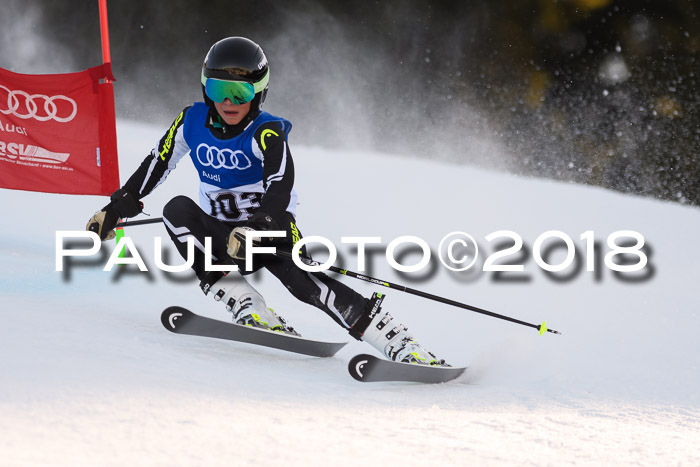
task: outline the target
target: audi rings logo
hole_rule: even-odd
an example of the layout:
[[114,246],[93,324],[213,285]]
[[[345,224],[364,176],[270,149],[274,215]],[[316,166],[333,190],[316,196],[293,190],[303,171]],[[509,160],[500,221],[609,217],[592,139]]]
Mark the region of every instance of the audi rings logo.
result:
[[196,153],[198,161],[205,167],[211,167],[215,169],[245,170],[252,166],[252,162],[242,151],[238,150],[234,151],[230,149],[221,149],[202,143],[197,148]]
[[[49,96],[41,94],[30,94],[21,90],[12,90],[0,84],[0,113],[7,115],[12,115],[21,119],[28,119],[33,118],[39,121],[43,121],[54,120],[58,122],[68,122],[74,119],[77,113],[77,103],[72,99],[66,96],[62,95]],[[8,94],[6,98],[2,97],[5,92]]]

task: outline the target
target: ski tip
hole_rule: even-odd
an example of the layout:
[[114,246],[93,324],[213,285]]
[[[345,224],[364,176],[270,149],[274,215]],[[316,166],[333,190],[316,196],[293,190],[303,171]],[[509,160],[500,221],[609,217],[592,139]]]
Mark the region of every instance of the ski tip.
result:
[[360,354],[353,357],[348,363],[348,370],[351,376],[356,380],[361,382],[364,381],[365,376],[364,372],[365,366],[375,357],[365,354]]
[[189,314],[189,311],[183,308],[175,306],[172,306],[167,308],[162,312],[161,317],[161,322],[164,327],[168,330],[175,333],[178,326],[181,322],[188,317],[184,315]]

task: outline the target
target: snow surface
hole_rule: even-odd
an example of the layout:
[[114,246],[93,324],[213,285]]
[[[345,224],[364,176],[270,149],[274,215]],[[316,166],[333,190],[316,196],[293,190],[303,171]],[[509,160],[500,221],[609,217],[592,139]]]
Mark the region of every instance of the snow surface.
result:
[[[126,229],[152,271],[119,275],[101,271],[106,259],[70,269],[70,277],[55,271],[55,231],[83,229],[88,217],[107,202],[101,197],[56,195],[2,190],[0,248],[0,465],[429,465],[590,464],[700,465],[700,357],[697,282],[699,215],[698,209],[607,192],[601,189],[509,176],[475,169],[380,154],[337,152],[293,145],[300,198],[299,223],[303,235],[321,235],[336,243],[349,269],[357,268],[354,250],[340,243],[340,236],[381,236],[383,246],[402,234],[423,237],[435,250],[446,233],[465,230],[476,238],[485,254],[494,248],[483,237],[502,228],[518,232],[529,247],[545,230],[560,230],[570,235],[584,257],[580,234],[591,229],[604,248],[609,233],[629,229],[641,232],[652,249],[648,279],[635,283],[624,282],[599,265],[600,276],[583,270],[566,282],[554,282],[529,259],[524,262],[528,282],[494,282],[492,273],[451,273],[435,260],[435,273],[429,279],[399,276],[380,254],[373,256],[372,275],[531,322],[545,321],[563,334],[539,336],[535,330],[387,289],[386,307],[418,336],[425,346],[455,365],[470,365],[466,374],[457,381],[441,385],[355,382],[346,371],[347,362],[355,353],[372,351],[366,344],[353,341],[333,359],[317,359],[236,343],[174,335],[163,329],[158,317],[165,306],[176,304],[225,320],[224,307],[203,296],[188,273],[171,280],[153,266],[153,236],[168,237],[161,224]],[[306,336],[333,340],[348,336],[321,312],[296,302],[271,275],[261,274],[254,281],[272,306]],[[123,121],[118,126],[122,182],[129,176],[164,129]],[[146,211],[157,217],[167,199],[182,192],[196,199],[196,180],[190,160],[183,160],[167,181],[146,200]],[[376,287],[346,277],[342,280],[368,296]],[[114,243],[106,242],[103,249],[110,254]],[[172,264],[181,261],[170,248]]]

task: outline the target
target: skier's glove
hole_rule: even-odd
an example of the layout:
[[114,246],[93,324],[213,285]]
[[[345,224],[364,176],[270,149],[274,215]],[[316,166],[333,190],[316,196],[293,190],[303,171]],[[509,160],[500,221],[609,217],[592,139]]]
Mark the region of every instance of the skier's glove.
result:
[[[234,228],[228,238],[227,253],[235,260],[245,261],[246,234],[257,229],[246,226]],[[260,241],[258,238],[254,238],[252,242],[254,246],[260,246]]]
[[132,217],[142,212],[143,206],[136,196],[123,189],[119,189],[112,194],[110,198],[110,203],[92,216],[86,226],[86,230],[94,232],[99,235],[101,240],[106,240],[113,239],[116,235],[114,229],[121,218]]
[[[277,222],[269,215],[262,212],[258,211],[242,226],[234,228],[229,237],[227,251],[232,258],[243,261],[245,260],[245,254],[246,236],[247,232],[253,231],[280,230]],[[253,238],[253,245],[257,247],[269,242],[274,241],[274,237],[266,237]]]

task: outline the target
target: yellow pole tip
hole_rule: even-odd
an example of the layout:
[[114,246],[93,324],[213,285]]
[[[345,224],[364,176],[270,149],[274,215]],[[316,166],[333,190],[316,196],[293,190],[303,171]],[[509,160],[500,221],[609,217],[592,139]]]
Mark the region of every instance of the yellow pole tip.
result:
[[540,335],[542,335],[547,332],[546,322],[543,322],[539,327],[539,331]]

